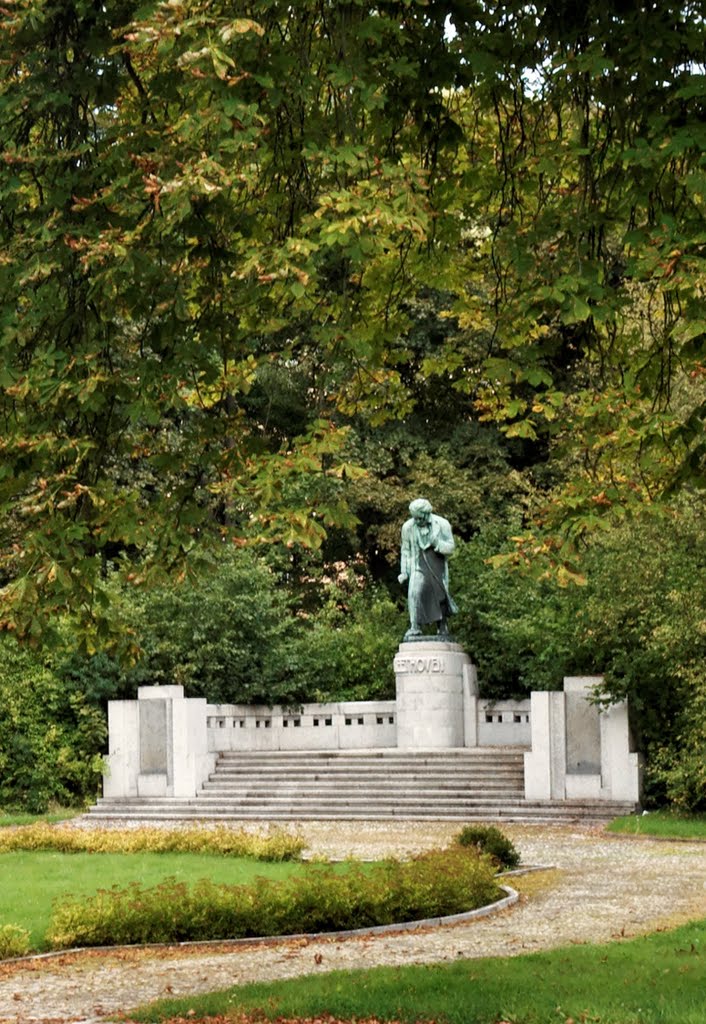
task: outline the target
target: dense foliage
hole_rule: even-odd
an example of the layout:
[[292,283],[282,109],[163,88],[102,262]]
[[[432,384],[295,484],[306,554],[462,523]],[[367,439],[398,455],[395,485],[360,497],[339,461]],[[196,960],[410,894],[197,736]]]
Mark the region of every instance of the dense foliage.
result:
[[702,315],[705,24],[699,4],[627,0],[616,12],[595,0],[580,6],[561,0],[539,10],[520,1],[458,5],[416,0],[404,5],[252,0],[236,13],[223,1],[16,0],[0,27],[1,354],[3,619],[36,635],[53,608],[76,617],[84,640],[112,625],[101,580],[108,562],[126,576],[195,569],[208,541],[256,539],[320,545],[328,527],[351,527],[349,486],[356,474],[346,450],[349,425],[359,418],[368,430],[415,415],[499,424],[526,468],[563,453],[544,538],[527,529],[521,547],[561,568],[573,555],[572,544],[614,508],[650,500],[668,485],[703,476]]
[[136,685],[183,684],[190,696],[202,696],[212,701],[256,703],[265,700],[298,698],[297,683],[285,662],[285,649],[292,632],[285,599],[274,575],[264,564],[245,551],[235,552],[225,549],[219,562],[215,560],[207,577],[197,584],[186,582],[179,587],[165,586],[148,591],[133,588],[122,595],[125,620],[140,646],[140,658],[136,666],[126,673],[126,683],[134,693]]
[[489,695],[526,694],[532,689],[556,689],[564,675],[606,675],[603,689],[605,701],[629,699],[635,744],[647,757],[647,796],[649,801],[669,800],[686,809],[706,810],[706,726],[703,664],[706,640],[706,598],[704,562],[706,555],[706,507],[701,496],[692,496],[613,525],[590,542],[581,560],[585,578],[582,586],[561,587],[554,575],[538,580],[530,574],[498,572],[488,560],[512,542],[503,539],[497,526],[482,532],[460,550],[453,567],[468,610],[459,623],[458,633],[477,660],[484,691]]
[[67,805],[95,792],[101,776],[102,766],[101,754],[107,734],[105,715],[102,709],[91,702],[82,691],[66,685],[34,652],[21,648],[11,636],[0,640],[0,805],[42,812],[51,801]]

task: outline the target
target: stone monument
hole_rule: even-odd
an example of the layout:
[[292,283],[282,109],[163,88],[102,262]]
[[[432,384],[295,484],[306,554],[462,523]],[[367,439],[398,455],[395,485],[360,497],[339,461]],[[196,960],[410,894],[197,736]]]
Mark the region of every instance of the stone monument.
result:
[[[447,558],[455,548],[450,522],[433,512],[429,501],[419,497],[408,506],[412,517],[403,524],[401,536],[401,561],[399,583],[408,583],[408,605],[410,625],[394,659],[396,681],[397,733],[398,748],[414,749],[462,747],[466,744],[464,710],[469,698],[477,695],[476,673],[470,658],[449,633],[448,620],[458,609],[449,592]],[[427,625],[436,625],[436,634],[425,635],[422,628]]]

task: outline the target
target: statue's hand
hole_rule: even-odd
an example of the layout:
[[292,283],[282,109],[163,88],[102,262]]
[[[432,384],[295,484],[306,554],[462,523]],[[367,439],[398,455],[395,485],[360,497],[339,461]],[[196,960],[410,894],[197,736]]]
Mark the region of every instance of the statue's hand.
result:
[[398,578],[398,582],[401,584],[407,581],[409,577],[405,574],[399,574]]

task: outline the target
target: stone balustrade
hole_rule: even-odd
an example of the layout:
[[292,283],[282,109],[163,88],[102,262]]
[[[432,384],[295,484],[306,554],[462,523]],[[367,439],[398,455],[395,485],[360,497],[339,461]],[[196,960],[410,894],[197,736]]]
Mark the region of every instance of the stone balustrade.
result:
[[311,703],[292,708],[245,705],[207,705],[208,751],[337,750],[396,747],[396,701],[370,701],[363,702]]
[[[305,704],[293,709],[280,706],[250,705],[206,705],[208,751],[335,750],[389,748],[397,747],[397,701],[386,701],[317,703]],[[494,701],[471,698],[470,714],[474,716],[474,724],[465,741],[458,746],[508,746],[529,747],[531,743],[530,700],[516,700]]]

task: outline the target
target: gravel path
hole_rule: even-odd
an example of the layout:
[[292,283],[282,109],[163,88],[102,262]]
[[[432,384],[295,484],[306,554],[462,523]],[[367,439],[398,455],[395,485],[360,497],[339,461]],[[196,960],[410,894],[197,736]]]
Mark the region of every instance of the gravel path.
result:
[[[363,938],[274,941],[264,945],[88,952],[0,967],[0,1022],[18,1024],[76,1021],[95,1024],[107,1016],[159,997],[187,995],[256,980],[269,980],[344,968],[365,968],[380,964],[430,963],[453,959],[512,955],[574,942],[602,941],[630,936],[706,915],[706,843],[657,841],[609,837],[599,827],[502,825],[521,851],[523,864],[553,865],[557,870],[518,878],[517,887],[527,892],[517,905],[496,915],[453,926]],[[377,857],[410,853],[447,844],[458,831],[458,823],[315,823],[303,823],[298,830],[305,835],[311,852],[335,856]]]

